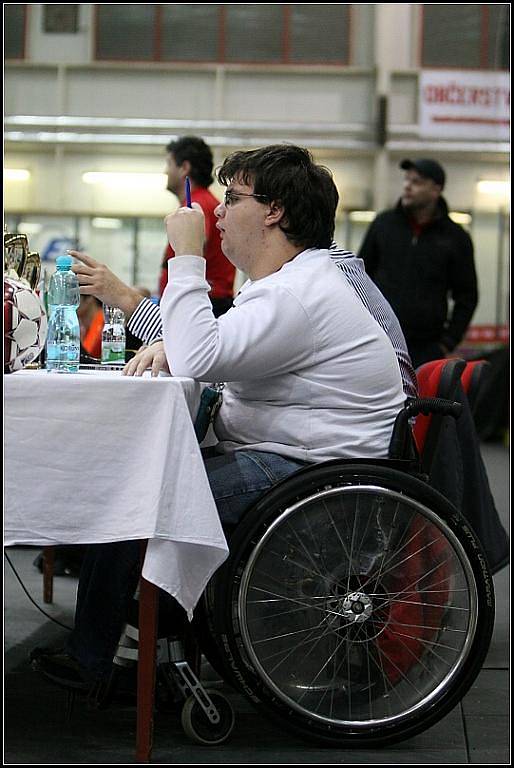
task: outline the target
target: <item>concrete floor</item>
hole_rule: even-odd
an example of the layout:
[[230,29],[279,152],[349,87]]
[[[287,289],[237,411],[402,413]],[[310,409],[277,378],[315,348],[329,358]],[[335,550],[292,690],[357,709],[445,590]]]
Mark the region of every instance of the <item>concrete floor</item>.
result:
[[[256,713],[248,702],[224,684],[223,689],[232,702],[236,713],[236,725],[230,741],[218,747],[202,747],[191,742],[182,730],[177,715],[156,712],[152,762],[158,764],[400,764],[510,764],[509,670],[510,626],[510,567],[506,567],[494,577],[497,603],[496,623],[492,643],[483,669],[469,692],[453,711],[429,730],[393,747],[379,750],[346,750],[316,747],[282,731],[277,725]],[[30,670],[27,653],[37,645],[61,645],[67,631],[41,614],[30,602],[6,562],[4,586],[5,619],[4,764],[131,764],[135,762],[135,707],[126,703],[103,711],[89,710],[83,700],[77,700],[71,718],[66,719],[66,693]],[[482,449],[493,493],[502,522],[509,530],[509,450],[500,444],[486,443]],[[44,607],[51,616],[68,625],[72,623],[77,579],[56,576],[54,586],[54,605]],[[30,594],[41,606],[41,576],[32,564],[38,549],[14,547],[8,553]]]

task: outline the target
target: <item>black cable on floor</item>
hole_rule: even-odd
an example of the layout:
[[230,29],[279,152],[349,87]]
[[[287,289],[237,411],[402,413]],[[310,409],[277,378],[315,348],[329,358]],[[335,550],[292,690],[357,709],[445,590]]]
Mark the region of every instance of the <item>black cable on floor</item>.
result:
[[8,555],[4,550],[4,555],[8,562],[14,574],[21,586],[26,595],[30,601],[39,611],[53,622],[66,629],[67,630],[72,631],[72,627],[70,627],[64,624],[50,615],[39,606],[32,597],[26,588],[21,579]]

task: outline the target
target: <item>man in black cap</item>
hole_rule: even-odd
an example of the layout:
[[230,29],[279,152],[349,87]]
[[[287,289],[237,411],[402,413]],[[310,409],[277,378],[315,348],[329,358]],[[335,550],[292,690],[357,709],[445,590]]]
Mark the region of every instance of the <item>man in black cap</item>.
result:
[[[403,160],[399,166],[405,171],[402,195],[395,208],[379,214],[369,227],[359,253],[365,264],[366,270],[392,306],[400,322],[414,366],[418,367],[425,362],[444,357],[456,347],[463,337],[470,322],[478,301],[478,294],[472,242],[465,230],[449,218],[447,204],[442,194],[445,182],[445,172],[439,163],[432,159]],[[453,301],[451,312],[448,299]]]

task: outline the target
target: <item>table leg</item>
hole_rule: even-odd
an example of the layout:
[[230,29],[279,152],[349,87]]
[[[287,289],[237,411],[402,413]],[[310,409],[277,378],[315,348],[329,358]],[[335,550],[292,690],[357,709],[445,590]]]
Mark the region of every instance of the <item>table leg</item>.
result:
[[55,548],[54,546],[44,546],[42,553],[43,587],[43,602],[50,605],[53,601],[53,580],[54,570]]
[[153,715],[155,684],[156,662],[157,622],[158,588],[154,585],[141,576],[140,582],[139,605],[139,632],[138,655],[137,706],[136,762],[150,762],[153,737]]

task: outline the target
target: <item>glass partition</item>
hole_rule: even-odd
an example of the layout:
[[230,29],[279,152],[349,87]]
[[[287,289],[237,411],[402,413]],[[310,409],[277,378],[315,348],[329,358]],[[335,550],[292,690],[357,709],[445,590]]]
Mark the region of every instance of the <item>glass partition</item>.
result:
[[21,214],[19,215],[7,215],[5,221],[8,231],[24,233],[28,236],[29,249],[40,254],[42,265],[53,271],[56,258],[70,248],[76,248],[78,244],[78,218],[71,216],[64,216]]
[[[163,255],[167,246],[162,217],[119,217],[63,216],[36,214],[12,214],[6,214],[5,222],[8,232],[24,232],[28,236],[30,250],[40,252],[43,266],[48,273],[54,270],[55,258],[69,248],[79,248],[106,265],[127,284],[147,288],[151,294],[156,295]],[[510,251],[509,237],[510,217],[506,210],[492,211],[475,211],[455,214],[473,239],[479,286],[479,303],[472,322],[473,326],[506,326],[508,322],[510,296],[509,287]],[[376,215],[374,211],[343,211],[338,213],[334,238],[339,246],[358,253],[367,230]],[[244,281],[245,276],[238,272],[236,279],[236,291]]]
[[136,285],[147,288],[151,294],[156,294],[158,289],[161,266],[167,243],[164,225],[162,218],[142,218],[138,220],[137,243],[137,250],[138,256],[135,280]]
[[105,264],[122,280],[130,285],[134,284],[134,277],[137,270],[136,237],[136,219],[130,218],[98,217],[77,217],[80,249],[85,251],[95,259]]

